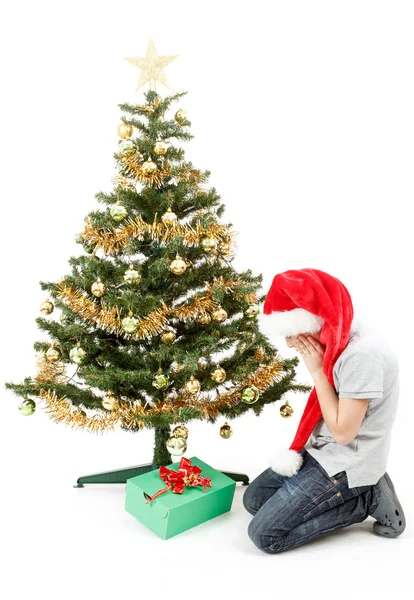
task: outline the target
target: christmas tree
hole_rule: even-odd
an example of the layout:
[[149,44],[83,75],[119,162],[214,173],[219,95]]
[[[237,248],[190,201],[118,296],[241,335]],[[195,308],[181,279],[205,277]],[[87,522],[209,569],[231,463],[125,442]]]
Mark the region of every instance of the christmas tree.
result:
[[[81,255],[68,259],[72,272],[55,283],[40,281],[41,289],[49,293],[39,308],[43,315],[36,318],[36,325],[50,337],[35,343],[37,375],[26,378],[21,384],[5,383],[6,387],[23,399],[19,407],[23,415],[32,415],[39,400],[53,420],[94,432],[100,432],[118,427],[135,432],[152,427],[155,432],[153,465],[170,465],[172,455],[181,455],[186,451],[189,420],[200,419],[213,423],[221,416],[231,420],[252,410],[258,417],[266,404],[280,400],[288,390],[309,391],[310,387],[294,383],[298,358],[282,359],[275,348],[260,330],[257,316],[265,296],[260,294],[262,275],[254,275],[250,269],[239,273],[231,266],[235,249],[233,225],[219,221],[225,209],[216,190],[206,186],[210,172],[195,169],[178,143],[191,140],[190,121],[182,107],[169,116],[173,105],[188,92],[181,92],[163,97],[154,90],[156,80],[168,86],[162,69],[175,57],[158,57],[151,40],[145,58],[127,59],[141,69],[138,88],[149,81],[150,87],[139,104],[119,104],[123,114],[118,129],[119,141],[114,156],[117,168],[112,191],[95,195],[104,208],[86,215],[83,231],[75,237],[83,249]],[[222,438],[229,438],[233,431],[227,421],[219,428]],[[293,410],[286,402],[281,410],[282,416],[289,416]]]

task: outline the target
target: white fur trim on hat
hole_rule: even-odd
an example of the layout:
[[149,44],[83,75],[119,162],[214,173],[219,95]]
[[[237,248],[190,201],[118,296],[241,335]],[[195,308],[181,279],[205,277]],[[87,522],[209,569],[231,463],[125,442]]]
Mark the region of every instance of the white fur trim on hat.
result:
[[270,465],[273,470],[280,475],[289,476],[289,477],[297,473],[302,465],[303,461],[303,458],[301,454],[294,450],[286,449],[279,449],[273,453],[270,457]]
[[278,312],[274,311],[270,314],[259,313],[259,329],[266,335],[277,335],[286,337],[306,333],[315,333],[320,331],[324,323],[324,319],[302,308],[296,308],[291,310]]

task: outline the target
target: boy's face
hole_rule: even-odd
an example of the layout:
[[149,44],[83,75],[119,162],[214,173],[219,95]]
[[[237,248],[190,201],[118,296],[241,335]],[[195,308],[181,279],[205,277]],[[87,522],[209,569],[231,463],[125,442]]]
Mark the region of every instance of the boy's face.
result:
[[288,347],[291,348],[295,348],[295,350],[299,351],[298,348],[298,339],[299,335],[306,337],[309,336],[313,337],[315,339],[320,342],[320,333],[322,332],[318,331],[320,332],[308,333],[306,332],[298,335],[290,336],[285,337],[286,342]]

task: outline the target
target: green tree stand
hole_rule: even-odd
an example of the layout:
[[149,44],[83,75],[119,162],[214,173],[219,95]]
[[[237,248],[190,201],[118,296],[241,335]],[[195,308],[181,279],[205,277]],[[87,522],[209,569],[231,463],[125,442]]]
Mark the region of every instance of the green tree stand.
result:
[[[73,487],[82,488],[87,484],[125,484],[128,479],[159,468],[162,465],[167,465],[172,463],[172,458],[166,446],[166,442],[169,438],[171,434],[169,428],[155,428],[155,445],[154,449],[153,462],[146,464],[105,472],[78,477],[77,484]],[[242,482],[242,485],[249,485],[249,477],[245,474],[222,471],[221,472],[237,482]]]

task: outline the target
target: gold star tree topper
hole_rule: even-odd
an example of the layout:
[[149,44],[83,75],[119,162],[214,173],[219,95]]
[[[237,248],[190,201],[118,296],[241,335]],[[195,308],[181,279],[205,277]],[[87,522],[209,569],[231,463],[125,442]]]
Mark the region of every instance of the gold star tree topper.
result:
[[137,90],[149,81],[150,83],[150,90],[155,91],[155,85],[156,81],[162,83],[165,87],[169,88],[163,69],[175,59],[179,55],[169,56],[158,56],[153,42],[151,38],[149,38],[147,49],[145,57],[129,58],[124,58],[129,62],[141,70],[140,76],[136,90]]

